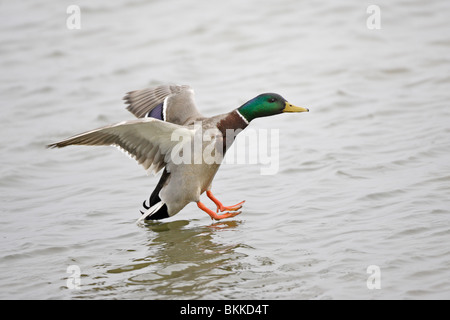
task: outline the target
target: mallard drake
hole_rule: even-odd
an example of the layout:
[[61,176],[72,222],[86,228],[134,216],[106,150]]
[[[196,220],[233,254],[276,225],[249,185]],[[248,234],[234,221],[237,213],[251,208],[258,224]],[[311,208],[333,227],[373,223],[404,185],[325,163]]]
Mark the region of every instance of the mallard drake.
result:
[[[308,108],[298,107],[290,104],[280,95],[273,93],[264,93],[248,101],[238,108],[227,113],[207,118],[200,114],[194,102],[194,91],[188,85],[163,85],[130,92],[124,97],[128,110],[139,119],[125,121],[86,132],[46,146],[50,148],[60,148],[72,145],[110,145],[118,147],[130,155],[149,172],[156,173],[164,169],[159,181],[148,200],[144,200],[142,215],[139,220],[158,220],[173,216],[179,212],[190,202],[196,202],[198,207],[209,215],[212,219],[219,220],[236,216],[241,213],[240,209],[245,201],[229,206],[224,206],[212,193],[211,184],[225,153],[238,133],[247,127],[253,119],[288,112],[308,112]],[[213,211],[200,201],[200,195],[204,193],[213,201],[217,208]]]

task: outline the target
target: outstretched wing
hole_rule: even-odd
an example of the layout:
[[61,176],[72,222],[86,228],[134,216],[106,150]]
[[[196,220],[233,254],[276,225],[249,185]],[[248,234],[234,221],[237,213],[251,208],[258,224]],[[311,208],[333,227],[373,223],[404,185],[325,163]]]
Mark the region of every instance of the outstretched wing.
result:
[[188,85],[162,85],[155,87],[130,92],[123,98],[126,102],[128,110],[138,118],[151,117],[164,121],[176,124],[183,125],[187,124],[199,118],[203,118],[196,107],[194,99],[194,91]]
[[[151,118],[144,118],[135,120],[121,122],[116,124],[103,127],[83,133],[74,136],[56,143],[48,145],[49,148],[60,148],[72,145],[110,145],[118,147],[130,155],[149,172],[157,173],[171,161],[170,157],[172,151],[176,146],[181,149],[183,141],[189,141],[189,139],[183,139],[181,143],[179,137],[193,137],[193,131],[185,127]],[[176,135],[172,134],[176,131]]]

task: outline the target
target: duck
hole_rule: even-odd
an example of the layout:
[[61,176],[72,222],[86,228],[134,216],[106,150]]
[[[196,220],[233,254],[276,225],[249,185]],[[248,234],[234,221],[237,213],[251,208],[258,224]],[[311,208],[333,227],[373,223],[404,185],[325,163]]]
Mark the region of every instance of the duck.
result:
[[[141,216],[137,221],[159,220],[172,217],[181,211],[187,204],[195,202],[200,210],[206,213],[215,221],[238,216],[245,201],[227,206],[217,199],[212,192],[212,182],[221,164],[223,158],[238,134],[243,130],[255,119],[285,113],[309,112],[309,108],[294,106],[277,93],[263,93],[249,100],[239,107],[227,113],[209,117],[203,116],[196,106],[193,89],[188,85],[166,84],[128,92],[124,98],[126,107],[137,119],[129,120],[91,130],[48,145],[47,148],[61,148],[72,145],[101,146],[115,146],[133,158],[150,174],[156,174],[163,171],[155,188],[149,197],[142,204]],[[199,199],[204,192],[217,208],[213,211]]]

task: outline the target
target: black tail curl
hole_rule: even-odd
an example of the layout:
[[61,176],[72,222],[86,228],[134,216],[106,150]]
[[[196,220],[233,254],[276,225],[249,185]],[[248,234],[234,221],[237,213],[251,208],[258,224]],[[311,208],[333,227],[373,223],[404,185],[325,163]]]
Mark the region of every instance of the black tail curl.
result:
[[[144,214],[146,210],[147,210],[154,205],[161,201],[159,194],[162,188],[166,183],[166,182],[170,176],[170,172],[169,174],[165,168],[163,172],[163,173],[156,187],[149,198],[149,199],[144,201],[143,204],[144,211],[140,210],[141,214]],[[165,203],[159,210],[147,217],[146,218],[145,220],[158,220],[162,219],[167,218],[169,217],[167,205]],[[151,204],[147,205],[147,200]]]

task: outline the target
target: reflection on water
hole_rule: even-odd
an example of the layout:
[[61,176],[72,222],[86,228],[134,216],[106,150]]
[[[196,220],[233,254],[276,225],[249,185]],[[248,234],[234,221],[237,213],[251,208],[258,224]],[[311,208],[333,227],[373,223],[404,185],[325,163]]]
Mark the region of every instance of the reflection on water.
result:
[[[219,283],[221,278],[225,278],[234,272],[231,266],[235,260],[245,256],[245,254],[236,252],[237,248],[244,247],[239,243],[231,243],[225,244],[215,240],[216,234],[237,228],[244,222],[238,220],[228,221],[223,221],[204,226],[195,225],[195,221],[182,220],[167,222],[146,222],[142,228],[147,229],[147,249],[141,257],[135,258],[126,264],[107,268],[105,272],[107,277],[117,274],[129,274],[125,283],[134,291],[145,290],[147,293],[145,297],[154,299],[171,297],[196,298],[200,297],[205,293],[201,290],[214,291],[208,284],[212,281]],[[104,290],[105,284],[102,281],[97,289],[95,284],[77,297],[83,297],[99,290]],[[215,290],[221,290],[218,285]]]

